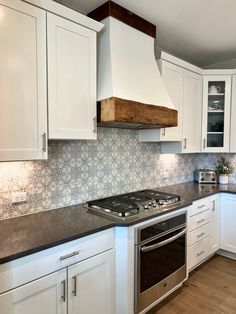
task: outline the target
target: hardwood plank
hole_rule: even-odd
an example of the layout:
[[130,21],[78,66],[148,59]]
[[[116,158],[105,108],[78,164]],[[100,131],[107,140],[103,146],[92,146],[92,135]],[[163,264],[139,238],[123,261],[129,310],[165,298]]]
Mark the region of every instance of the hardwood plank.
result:
[[189,278],[182,289],[180,289],[173,295],[169,297],[147,313],[150,314],[214,314],[236,314],[236,261],[228,259],[224,257],[216,255],[216,256],[200,267],[192,272]]

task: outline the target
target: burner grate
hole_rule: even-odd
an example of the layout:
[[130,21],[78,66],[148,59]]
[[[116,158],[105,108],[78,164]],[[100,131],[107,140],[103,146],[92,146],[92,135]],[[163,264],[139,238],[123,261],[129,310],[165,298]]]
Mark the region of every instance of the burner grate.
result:
[[157,191],[153,190],[141,190],[143,191],[134,192],[120,195],[112,197],[105,198],[98,200],[93,200],[88,202],[88,206],[91,208],[99,208],[103,209],[107,212],[111,212],[116,213],[121,217],[125,217],[129,215],[133,215],[139,213],[140,209],[143,205],[153,201],[157,202],[157,204],[165,206],[166,205],[180,201],[180,196]]
[[115,212],[117,212],[124,213],[129,211],[138,210],[138,205],[135,203],[125,199],[124,201],[123,198],[119,197],[113,197],[111,198],[107,198],[99,200],[92,201],[88,202],[88,204],[90,207],[94,205],[97,206],[107,209],[109,209]]

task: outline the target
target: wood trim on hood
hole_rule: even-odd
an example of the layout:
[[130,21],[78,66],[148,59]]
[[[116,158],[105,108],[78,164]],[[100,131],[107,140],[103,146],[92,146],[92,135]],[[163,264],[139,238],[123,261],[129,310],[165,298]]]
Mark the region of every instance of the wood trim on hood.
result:
[[130,11],[126,9],[112,1],[108,1],[88,14],[88,18],[89,17],[97,21],[100,21],[110,16],[146,34],[154,38],[156,38],[156,26],[144,19]]
[[177,110],[167,108],[162,106],[146,104],[134,101],[119,98],[115,97],[111,97],[104,100],[99,101],[97,106],[98,118],[98,126],[111,127],[129,128],[136,129],[142,129],[162,127],[172,127],[177,126],[178,122],[178,114]]

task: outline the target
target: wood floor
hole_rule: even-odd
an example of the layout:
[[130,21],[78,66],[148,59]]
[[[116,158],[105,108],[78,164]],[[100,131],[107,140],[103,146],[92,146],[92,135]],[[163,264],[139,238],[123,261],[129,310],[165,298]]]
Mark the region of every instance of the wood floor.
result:
[[216,256],[196,270],[193,271],[188,280],[184,285],[184,287],[176,292],[174,296],[170,298],[152,310],[147,313],[149,314],[205,314],[214,313],[218,314],[222,313],[229,314],[236,314],[236,261],[231,260],[220,256]]

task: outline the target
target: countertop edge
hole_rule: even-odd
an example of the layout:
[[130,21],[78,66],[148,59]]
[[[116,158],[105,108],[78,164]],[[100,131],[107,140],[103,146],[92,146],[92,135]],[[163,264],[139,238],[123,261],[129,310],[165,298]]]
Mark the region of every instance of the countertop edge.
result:
[[25,257],[29,255],[33,254],[52,248],[56,246],[62,245],[71,241],[77,240],[79,239],[93,234],[99,232],[112,228],[115,226],[112,222],[111,224],[93,229],[90,231],[84,232],[70,237],[64,238],[60,240],[43,245],[27,250],[2,258],[0,258],[0,265],[21,258]]

